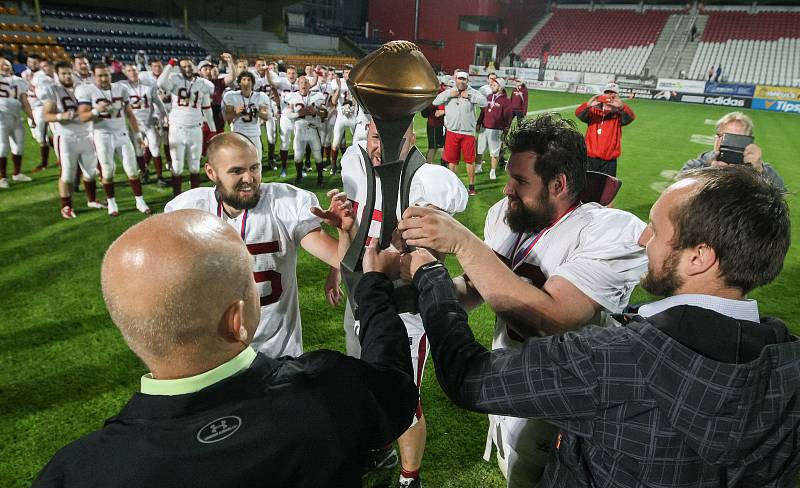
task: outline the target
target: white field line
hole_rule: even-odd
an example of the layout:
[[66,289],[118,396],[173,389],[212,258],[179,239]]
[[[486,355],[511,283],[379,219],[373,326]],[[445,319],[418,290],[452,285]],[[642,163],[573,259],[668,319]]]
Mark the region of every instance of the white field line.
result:
[[577,105],[572,105],[559,107],[555,107],[549,108],[533,111],[527,112],[527,116],[540,114],[544,113],[555,112],[560,112],[568,110],[574,109],[580,106],[580,104],[575,104]]

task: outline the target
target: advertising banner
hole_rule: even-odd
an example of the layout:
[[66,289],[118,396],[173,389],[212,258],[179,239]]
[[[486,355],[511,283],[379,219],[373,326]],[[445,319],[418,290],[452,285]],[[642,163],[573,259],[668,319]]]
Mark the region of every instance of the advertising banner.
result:
[[638,77],[624,76],[621,75],[616,77],[616,83],[621,86],[626,86],[644,88],[656,88],[656,79],[643,79]]
[[651,100],[670,100],[674,97],[678,97],[680,95],[675,92],[664,90],[654,90],[646,88],[639,88],[625,87],[621,86],[619,90],[619,96],[622,98],[636,99]]
[[565,92],[569,91],[570,85],[569,83],[556,81],[547,81],[529,80],[525,80],[528,88],[545,90],[550,91],[554,91]]
[[[578,84],[576,87],[576,93],[595,95],[601,93],[605,85],[601,84]],[[621,92],[619,96],[622,96]]]
[[665,79],[659,78],[656,87],[657,90],[667,90],[681,93],[696,94],[701,94],[705,92],[705,88],[706,82],[693,80],[671,79]]
[[765,85],[757,85],[755,92],[755,98],[770,99],[796,101],[800,101],[800,88],[785,87],[781,87]]
[[753,97],[755,90],[755,85],[741,84],[734,84],[711,82],[706,82],[705,93],[708,94],[729,95],[745,97]]
[[516,68],[516,78],[534,79],[538,79],[538,74],[539,70],[531,68]]
[[699,95],[693,94],[677,93],[676,96],[671,96],[668,100],[687,103],[722,106],[734,108],[751,108],[752,99],[739,97],[729,96]]
[[615,74],[595,73],[584,73],[583,78],[583,82],[588,85],[596,84],[597,85],[603,85],[615,81]]
[[546,70],[544,78],[545,81],[554,81],[572,83],[579,83],[581,80],[581,73],[579,72],[566,71]]
[[752,108],[760,110],[764,110],[788,113],[795,113],[800,114],[800,101],[795,102],[783,100],[773,100],[758,98],[752,100]]

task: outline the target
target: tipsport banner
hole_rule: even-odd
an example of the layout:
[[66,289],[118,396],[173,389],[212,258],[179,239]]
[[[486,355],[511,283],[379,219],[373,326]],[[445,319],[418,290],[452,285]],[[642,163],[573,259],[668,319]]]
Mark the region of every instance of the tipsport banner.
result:
[[800,114],[800,101],[795,101],[795,102],[784,100],[773,100],[758,98],[752,100],[752,108],[760,110],[763,110],[779,112]]

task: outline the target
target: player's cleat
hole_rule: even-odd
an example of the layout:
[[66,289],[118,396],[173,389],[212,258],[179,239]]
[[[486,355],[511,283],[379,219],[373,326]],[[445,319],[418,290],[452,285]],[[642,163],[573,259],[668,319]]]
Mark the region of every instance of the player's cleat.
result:
[[39,165],[38,165],[34,168],[33,168],[31,172],[33,173],[37,173],[43,171],[47,169],[47,166],[41,164]]
[[137,200],[136,205],[137,210],[144,214],[150,215],[152,212],[148,205],[143,201],[138,201]]
[[474,187],[472,186],[471,185],[468,191],[468,195],[471,196],[475,196],[477,193]]
[[16,182],[28,182],[32,181],[32,179],[26,175],[25,175],[21,173],[20,174],[12,175],[12,180]]
[[399,458],[396,450],[390,446],[386,448],[371,450],[367,458],[365,466],[362,469],[362,478],[364,478],[370,473],[377,470],[392,470],[397,466]]
[[496,171],[495,169],[491,169],[489,175],[489,179],[492,180],[496,180],[497,176],[496,175]]
[[109,199],[108,201],[108,205],[107,209],[108,211],[108,215],[111,217],[115,217],[119,215],[119,210],[116,203],[113,199]]
[[65,206],[61,208],[61,216],[65,219],[73,219],[77,218],[77,216],[74,212],[72,208],[69,206]]
[[156,182],[157,186],[161,188],[165,188],[171,186],[171,184],[164,179],[162,178],[158,178]]
[[475,173],[478,174],[482,173],[483,171],[482,167],[483,163],[475,163]]
[[285,178],[287,175],[286,169],[282,169],[280,173],[280,177],[283,178]]
[[406,478],[401,476],[397,486],[399,488],[422,488],[422,486],[420,478]]
[[302,176],[303,178],[307,176],[307,171],[305,170],[302,171]]
[[4,189],[8,189],[10,186],[10,185],[7,178],[4,178],[0,179],[0,188]]
[[97,209],[104,209],[107,207],[106,206],[96,201],[91,201],[86,203],[88,208]]
[[150,182],[150,176],[148,172],[145,172],[140,175],[140,180],[142,184],[149,184]]

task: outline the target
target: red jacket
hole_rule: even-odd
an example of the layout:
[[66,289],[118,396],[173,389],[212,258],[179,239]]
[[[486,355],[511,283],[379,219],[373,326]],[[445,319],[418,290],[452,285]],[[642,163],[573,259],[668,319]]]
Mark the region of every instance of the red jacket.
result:
[[517,112],[526,113],[528,105],[528,89],[525,87],[521,88],[516,88],[512,91],[511,100],[511,107],[513,112]]
[[588,157],[606,160],[612,160],[619,157],[621,153],[621,145],[622,127],[635,120],[635,115],[628,105],[623,103],[623,108],[619,111],[605,111],[600,108],[591,108],[587,101],[575,110],[576,117],[588,124],[585,139]]
[[495,129],[506,130],[510,127],[513,117],[511,102],[506,94],[504,89],[498,93],[487,96],[487,105],[483,110],[483,126],[488,129]]

